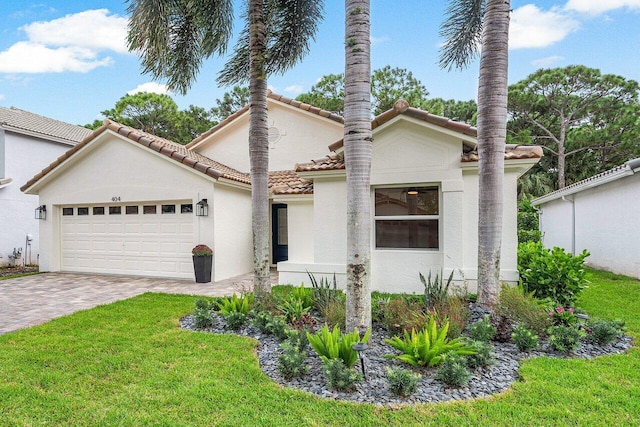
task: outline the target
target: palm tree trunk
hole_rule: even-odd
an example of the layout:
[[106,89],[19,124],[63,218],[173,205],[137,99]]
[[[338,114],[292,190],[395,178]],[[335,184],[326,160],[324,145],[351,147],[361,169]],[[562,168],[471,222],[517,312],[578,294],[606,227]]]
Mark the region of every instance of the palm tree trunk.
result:
[[500,288],[499,277],[503,214],[503,186],[507,112],[508,43],[510,0],[488,0],[484,17],[478,91],[478,136],[479,170],[478,285],[478,303],[490,309],[497,301]]
[[345,19],[346,38],[345,43],[345,69],[344,136],[345,158],[347,178],[347,292],[346,325],[348,331],[358,328],[362,331],[371,326],[371,298],[370,294],[371,210],[370,183],[371,157],[372,152],[370,87],[370,0],[345,0]]
[[264,4],[262,0],[250,0],[249,7],[250,33],[250,111],[249,140],[252,198],[252,223],[254,254],[254,289],[256,293],[270,293],[269,271],[270,267],[269,254],[269,210],[268,175],[268,127],[267,104],[267,83],[264,65],[264,55],[266,51],[265,38]]

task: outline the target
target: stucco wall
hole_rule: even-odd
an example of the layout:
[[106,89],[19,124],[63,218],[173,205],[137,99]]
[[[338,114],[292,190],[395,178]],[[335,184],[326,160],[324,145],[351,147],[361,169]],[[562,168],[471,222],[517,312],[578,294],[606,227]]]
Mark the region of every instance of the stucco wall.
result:
[[640,228],[637,223],[640,216],[640,197],[638,197],[640,186],[640,174],[637,173],[566,197],[567,201],[561,199],[557,199],[539,206],[542,211],[540,218],[540,227],[543,233],[543,242],[546,247],[560,246],[570,253],[572,249],[572,199],[575,204],[575,250],[578,254],[585,248],[592,254],[585,260],[589,265],[617,273],[640,278]]
[[[342,125],[336,122],[291,106],[287,106],[272,100],[268,100],[268,107],[270,134],[280,136],[269,143],[269,170],[273,171],[284,170],[291,170],[297,162],[305,162],[326,156],[328,145],[342,138],[343,130]],[[210,158],[241,171],[250,172],[248,137],[249,117],[247,113],[221,129],[196,148],[197,151]]]
[[[24,194],[20,191],[20,187],[71,147],[63,144],[0,130],[0,138],[4,138],[5,175],[0,178],[12,178],[13,182],[6,187],[0,189],[0,265],[10,262],[8,256],[12,253],[14,248],[23,248],[23,257],[22,262],[37,264],[40,251],[39,228],[40,221],[35,219],[35,209],[39,204],[37,196]],[[29,251],[25,245],[27,233],[33,237]]]

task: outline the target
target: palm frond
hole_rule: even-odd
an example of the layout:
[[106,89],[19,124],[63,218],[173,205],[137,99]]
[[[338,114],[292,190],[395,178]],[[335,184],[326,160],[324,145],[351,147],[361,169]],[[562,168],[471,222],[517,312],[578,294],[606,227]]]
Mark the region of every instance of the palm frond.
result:
[[445,40],[440,50],[440,55],[439,64],[441,68],[450,69],[454,67],[460,69],[466,68],[473,59],[477,56],[481,42],[483,18],[486,0],[449,0],[450,2],[446,12],[446,17],[440,29],[440,34]]

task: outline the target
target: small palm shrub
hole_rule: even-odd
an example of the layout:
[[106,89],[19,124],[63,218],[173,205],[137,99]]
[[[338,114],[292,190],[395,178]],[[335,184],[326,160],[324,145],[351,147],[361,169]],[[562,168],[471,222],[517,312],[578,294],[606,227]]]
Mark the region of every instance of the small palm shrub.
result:
[[386,377],[389,390],[395,395],[404,397],[409,396],[416,392],[419,380],[421,379],[421,375],[400,367],[390,368],[386,367],[387,373]]
[[424,304],[428,309],[433,308],[438,304],[442,303],[447,297],[453,277],[453,270],[445,284],[442,279],[441,275],[436,274],[432,281],[432,273],[430,270],[426,278],[422,273],[419,273],[419,278],[424,287]]
[[479,368],[477,367],[485,368],[494,364],[495,360],[494,356],[492,352],[493,346],[487,342],[481,341],[477,341],[473,340],[468,343],[475,350],[475,354],[471,354],[466,356],[467,362],[468,367],[472,369]]
[[443,357],[443,361],[438,371],[437,378],[447,385],[455,387],[461,387],[467,385],[472,375],[472,374],[467,367],[465,357],[454,352],[447,352]]
[[614,341],[619,334],[623,332],[623,327],[620,321],[615,321],[604,319],[592,319],[587,322],[586,326],[587,334],[586,339],[590,342],[601,345],[606,345]]
[[227,327],[228,328],[236,331],[242,328],[246,324],[247,320],[247,315],[241,312],[232,311],[228,313],[222,314],[224,320]]
[[224,315],[232,313],[241,313],[245,315],[249,313],[251,305],[254,299],[254,294],[250,293],[239,297],[234,293],[232,297],[228,297],[220,299],[217,304],[220,314],[224,316]]
[[493,326],[488,315],[485,315],[482,319],[470,325],[468,328],[469,335],[473,340],[487,343],[491,341],[496,333],[496,327]]
[[366,343],[370,337],[371,329],[367,330],[362,338],[356,328],[352,333],[343,334],[336,325],[330,333],[327,323],[317,334],[306,333],[309,343],[319,356],[325,361],[333,359],[341,359],[344,364],[347,368],[351,368],[358,360],[358,353],[351,347],[358,342]]
[[528,329],[532,330],[540,336],[545,335],[548,327],[552,325],[552,320],[548,314],[548,311],[541,301],[535,298],[533,292],[526,292],[522,286],[504,286],[501,291],[498,303],[495,309],[496,314],[507,316],[514,324],[522,324]]
[[195,300],[195,307],[193,315],[195,326],[196,328],[201,329],[211,326],[213,321],[212,314],[217,304],[213,301],[209,301],[200,299]]
[[304,365],[306,358],[306,352],[300,349],[297,345],[285,340],[280,346],[283,352],[278,358],[278,366],[279,370],[285,379],[289,379],[302,376],[308,372],[308,366]]
[[346,366],[342,359],[328,359],[323,361],[323,369],[324,373],[327,378],[327,385],[331,388],[342,391],[349,391],[354,389],[357,382],[358,382],[362,379],[362,375]]
[[395,358],[413,366],[435,366],[441,363],[443,355],[448,352],[453,352],[462,355],[474,354],[475,350],[468,344],[460,338],[456,338],[452,340],[447,339],[448,326],[448,322],[441,328],[437,327],[434,317],[430,317],[427,327],[419,332],[413,330],[409,333],[405,331],[403,339],[397,336],[390,339],[385,339],[385,342],[403,353],[399,355],[389,354],[383,356],[387,358]]
[[512,339],[519,351],[527,352],[538,347],[539,343],[538,335],[534,332],[526,328],[526,326],[522,324],[518,324],[515,328],[512,334]]
[[305,306],[303,301],[295,297],[291,296],[291,297],[284,300],[277,306],[278,309],[290,324],[291,323],[295,322],[299,319],[304,315],[309,313],[311,306]]
[[578,348],[580,341],[584,334],[579,330],[573,326],[558,325],[550,327],[549,331],[549,343],[552,349],[568,354]]

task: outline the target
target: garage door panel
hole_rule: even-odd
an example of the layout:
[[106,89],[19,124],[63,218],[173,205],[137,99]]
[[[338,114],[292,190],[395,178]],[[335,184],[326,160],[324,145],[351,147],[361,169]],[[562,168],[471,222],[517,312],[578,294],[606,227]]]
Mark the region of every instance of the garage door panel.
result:
[[125,205],[121,206],[122,215],[92,215],[93,209],[89,208],[90,216],[62,216],[61,227],[62,269],[66,271],[91,272],[187,278],[193,278],[193,268],[191,258],[191,250],[193,243],[194,218],[192,214],[157,215],[151,214],[143,215],[142,203],[138,214],[125,215]]

